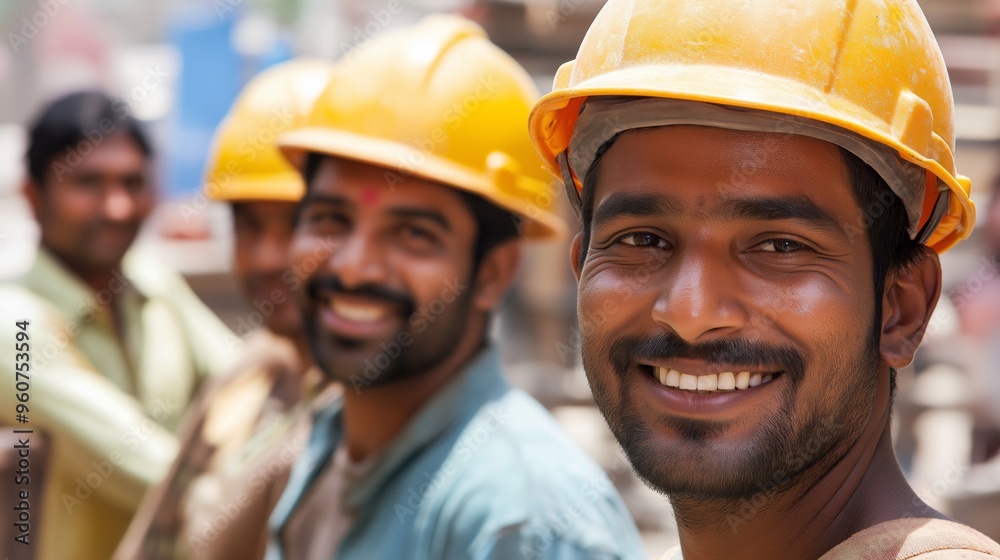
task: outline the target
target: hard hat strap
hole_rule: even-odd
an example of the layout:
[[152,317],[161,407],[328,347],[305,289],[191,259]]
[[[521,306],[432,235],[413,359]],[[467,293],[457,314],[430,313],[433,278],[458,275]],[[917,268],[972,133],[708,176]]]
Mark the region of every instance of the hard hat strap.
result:
[[577,218],[582,220],[582,203],[581,194],[577,189],[568,160],[568,151],[564,151],[557,155],[557,159],[561,174],[563,183],[567,193],[567,197]]
[[951,191],[946,188],[939,192],[932,211],[930,215],[914,239],[920,244],[926,244],[929,239],[934,232],[946,213],[950,205],[950,197]]

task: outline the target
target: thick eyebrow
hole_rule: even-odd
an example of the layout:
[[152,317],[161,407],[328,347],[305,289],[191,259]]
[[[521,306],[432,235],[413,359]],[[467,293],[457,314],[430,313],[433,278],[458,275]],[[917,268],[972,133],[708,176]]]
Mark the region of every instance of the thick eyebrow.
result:
[[445,217],[440,213],[432,210],[428,210],[407,208],[395,208],[390,210],[390,214],[400,218],[421,219],[431,220],[441,226],[445,231],[449,232],[453,231],[451,225]]
[[611,220],[624,217],[649,217],[653,216],[666,217],[673,216],[681,213],[681,204],[672,196],[660,193],[612,193],[595,209],[592,223],[596,226]]
[[795,195],[791,196],[742,199],[729,199],[723,202],[713,211],[713,215],[725,220],[748,220],[761,221],[792,220],[804,222],[823,230],[843,236],[845,232],[839,220],[804,195]]

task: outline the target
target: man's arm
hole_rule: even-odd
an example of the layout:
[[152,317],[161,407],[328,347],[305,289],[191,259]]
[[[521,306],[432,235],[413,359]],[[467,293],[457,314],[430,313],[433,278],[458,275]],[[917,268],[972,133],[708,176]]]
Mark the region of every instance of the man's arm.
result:
[[[22,426],[46,433],[54,445],[60,449],[60,462],[71,470],[71,475],[85,480],[94,493],[126,509],[135,509],[147,488],[162,478],[177,452],[177,438],[145,414],[139,402],[96,372],[49,310],[38,304],[29,293],[18,290],[0,294],[0,309],[4,310],[0,327],[0,371],[7,372],[0,393],[0,422],[9,425],[14,422],[15,407],[19,403],[15,390],[15,320],[28,319],[32,365],[29,375],[28,423]],[[63,344],[45,346],[44,341],[65,340]],[[102,480],[96,486],[89,481],[96,481],[94,474]],[[41,349],[55,348],[42,355]]]

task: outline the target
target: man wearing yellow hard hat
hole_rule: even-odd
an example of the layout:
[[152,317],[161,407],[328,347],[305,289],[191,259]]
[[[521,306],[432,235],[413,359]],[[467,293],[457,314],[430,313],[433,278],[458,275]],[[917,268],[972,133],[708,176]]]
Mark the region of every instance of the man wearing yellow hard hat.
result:
[[679,524],[680,548],[664,558],[715,559],[997,558],[1000,546],[925,505],[909,487],[894,457],[889,427],[896,369],[910,363],[941,292],[939,254],[968,236],[974,220],[969,179],[955,173],[953,103],[944,61],[916,0],[835,2],[822,1],[610,0],[595,19],[575,59],[559,68],[553,91],[536,103],[529,121],[535,144],[551,171],[561,176],[580,213],[584,231],[573,242],[571,259],[579,282],[578,307],[582,315],[613,301],[619,311],[604,322],[582,325],[583,362],[597,403],[639,475],[670,498]]
[[300,176],[284,159],[275,143],[278,136],[303,124],[331,75],[332,63],[301,58],[272,67],[247,84],[217,132],[203,191],[209,199],[230,204],[233,213],[235,274],[248,300],[250,312],[239,322],[255,327],[239,350],[241,356],[231,372],[203,388],[186,416],[181,450],[166,479],[150,491],[114,558],[148,560],[262,558],[266,547],[266,520],[306,439],[314,396],[322,390],[322,376],[313,368],[293,296],[303,282],[291,268],[288,257],[297,204],[305,189]]
[[[310,441],[272,515],[269,558],[409,559],[524,558],[642,558],[637,530],[609,479],[589,457],[572,443],[538,402],[505,383],[488,325],[516,271],[522,237],[551,237],[564,227],[548,207],[547,176],[532,148],[525,123],[536,94],[528,75],[474,24],[459,17],[437,16],[375,39],[338,65],[329,86],[317,102],[308,125],[279,139],[287,156],[301,166],[308,187],[300,207],[291,253],[293,267],[308,273],[297,296],[314,360],[328,378],[342,382],[344,395],[316,416]],[[328,258],[315,257],[326,242],[334,245]]]

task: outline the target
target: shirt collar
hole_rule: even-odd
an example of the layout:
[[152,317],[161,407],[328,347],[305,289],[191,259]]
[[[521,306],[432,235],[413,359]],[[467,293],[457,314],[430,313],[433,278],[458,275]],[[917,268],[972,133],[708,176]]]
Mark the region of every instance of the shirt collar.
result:
[[119,268],[112,272],[113,278],[108,287],[108,295],[97,293],[61,263],[48,249],[38,246],[34,263],[24,276],[22,281],[23,285],[64,312],[72,320],[84,318],[89,314],[98,312],[101,308],[106,307],[106,303],[102,303],[101,298],[119,294],[127,290],[129,297],[142,296],[127,277]]

